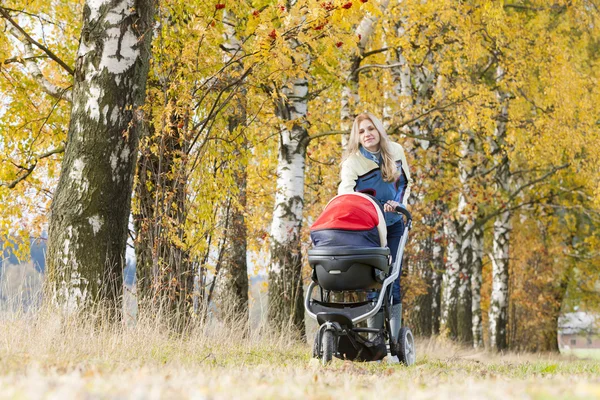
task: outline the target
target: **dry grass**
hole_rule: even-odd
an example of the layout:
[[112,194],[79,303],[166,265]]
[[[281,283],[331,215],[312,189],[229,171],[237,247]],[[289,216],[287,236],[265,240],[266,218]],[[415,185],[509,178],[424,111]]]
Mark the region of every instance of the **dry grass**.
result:
[[101,318],[62,318],[53,311],[43,311],[33,315],[0,314],[0,398],[205,398],[209,399],[234,398],[409,398],[413,399],[496,398],[600,398],[600,362],[564,358],[554,355],[494,355],[460,348],[442,340],[421,341],[417,345],[419,355],[417,365],[409,368],[383,363],[356,363],[336,361],[326,368],[310,358],[310,347],[281,335],[275,335],[260,325],[244,338],[234,323],[212,323],[196,327],[183,335],[172,333],[156,318],[141,319],[136,325],[121,329],[101,322]]

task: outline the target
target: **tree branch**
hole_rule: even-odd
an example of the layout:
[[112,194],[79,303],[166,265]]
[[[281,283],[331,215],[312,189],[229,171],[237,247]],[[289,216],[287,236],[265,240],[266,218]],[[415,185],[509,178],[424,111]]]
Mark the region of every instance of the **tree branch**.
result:
[[337,135],[343,134],[347,134],[351,133],[347,130],[336,130],[332,131],[327,131],[304,137],[301,141],[305,142],[305,146],[306,146],[313,140],[321,137]]
[[508,202],[510,202],[516,198],[518,194],[527,188],[543,181],[560,170],[567,168],[569,166],[569,162],[565,164],[557,167],[553,167],[550,171],[543,175],[539,178],[522,185],[514,192],[509,196]]
[[545,9],[541,7],[533,7],[515,4],[504,4],[503,8],[511,8],[522,11],[541,11]]
[[512,202],[520,192],[527,188],[535,185],[543,181],[560,170],[567,168],[570,164],[566,164],[556,167],[554,167],[544,175],[525,184],[518,188],[515,192],[511,193],[508,200],[503,205],[493,212],[478,219],[464,234],[465,237],[469,236],[473,230],[479,227],[483,227],[487,222],[505,212],[511,212],[526,206],[540,203],[544,199],[552,198],[555,194],[552,194],[514,205],[511,207],[506,207],[506,205]]
[[[401,128],[422,118],[436,111],[441,111],[476,96],[474,94],[445,105],[434,107],[411,119],[402,122],[389,128],[387,133],[398,133]],[[304,139],[308,142],[321,137],[344,134],[349,134],[350,132],[346,130],[334,130],[330,131],[326,131],[309,136]],[[419,135],[413,135],[402,133],[403,135],[407,137],[431,141],[432,142],[441,142],[442,140],[436,137]]]
[[[415,117],[392,126],[388,129],[388,133],[398,133],[401,128],[414,122],[436,111],[442,111],[469,99],[477,95],[473,94],[462,98],[448,104],[434,107],[420,114]],[[425,140],[434,141],[441,141],[437,138],[420,136],[421,135],[413,135],[413,136],[403,133],[408,137],[412,137]]]
[[34,161],[31,165],[27,167],[19,166],[24,172],[14,180],[10,182],[6,183],[0,183],[0,186],[5,186],[9,189],[13,189],[17,185],[31,175],[37,165],[38,161],[45,158],[49,157],[55,154],[64,153],[64,146],[60,146],[54,149],[53,149],[34,157]]
[[363,70],[373,69],[377,68],[386,69],[398,67],[405,65],[402,63],[395,63],[393,64],[368,64],[360,67],[354,70],[353,74],[357,74]]
[[4,7],[0,7],[0,14],[22,34],[29,43],[34,45],[45,53],[53,60],[59,64],[64,70],[68,72],[70,76],[74,75],[74,70],[63,61],[50,50],[46,47],[38,42],[34,39],[20,26],[18,24],[10,15]]
[[385,52],[391,49],[390,47],[386,47],[378,49],[369,51],[370,52],[364,52],[366,53],[362,54],[361,58],[364,59],[372,55],[374,55],[380,53]]
[[44,91],[53,97],[60,100],[61,99],[72,103],[72,92],[67,88],[62,88],[50,82],[43,74],[38,65],[34,60],[40,57],[36,57],[33,52],[32,46],[30,42],[21,38],[17,32],[15,32],[14,28],[9,28],[11,33],[17,40],[21,41],[24,47],[24,57],[20,60],[25,66],[34,79],[35,79]]

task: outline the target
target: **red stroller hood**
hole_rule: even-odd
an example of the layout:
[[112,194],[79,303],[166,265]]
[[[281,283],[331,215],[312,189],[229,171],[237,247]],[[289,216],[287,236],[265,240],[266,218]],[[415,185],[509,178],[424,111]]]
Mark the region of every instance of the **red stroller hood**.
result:
[[385,220],[381,207],[376,200],[365,194],[356,192],[336,196],[328,203],[324,210],[315,222],[310,228],[311,232],[327,230],[366,231],[377,228],[381,245],[381,247],[387,247],[387,232]]

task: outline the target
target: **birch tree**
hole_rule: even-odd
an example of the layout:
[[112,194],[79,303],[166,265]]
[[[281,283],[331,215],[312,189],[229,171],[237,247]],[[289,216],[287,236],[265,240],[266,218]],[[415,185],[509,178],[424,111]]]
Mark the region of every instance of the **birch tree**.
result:
[[481,304],[482,267],[483,263],[484,243],[484,237],[483,230],[478,226],[473,228],[470,241],[471,245],[470,258],[464,261],[470,262],[471,268],[470,284],[471,286],[471,298],[472,302],[471,307],[473,347],[479,349],[484,347],[483,338],[483,326]]
[[269,267],[269,319],[280,326],[290,325],[304,335],[303,287],[301,278],[302,260],[300,244],[300,229],[302,225],[304,194],[304,176],[306,147],[308,143],[308,134],[304,122],[307,113],[308,91],[308,81],[304,77],[292,80],[282,91],[282,96],[277,103],[277,115],[281,119],[278,161],[276,173],[277,179],[273,217],[270,232],[270,247],[271,259]]
[[133,177],[142,112],[149,64],[153,17],[155,4],[152,0],[124,0],[117,3],[106,1],[87,1],[84,7],[82,31],[75,69],[72,99],[73,104],[67,143],[58,186],[54,194],[51,211],[47,260],[48,276],[47,283],[51,286],[54,301],[71,311],[90,300],[99,300],[119,310],[122,291],[122,274],[125,254]]
[[[490,347],[498,351],[504,350],[508,347],[507,338],[509,277],[508,273],[511,224],[511,211],[504,211],[495,219],[493,227],[493,248],[490,257],[492,264],[492,289],[489,313]],[[495,150],[497,159],[496,186],[500,193],[508,193],[511,187],[510,164],[505,150],[506,130],[508,118],[508,95],[498,88],[497,95],[500,108],[497,118],[494,139]],[[496,72],[496,81],[500,82],[504,74],[503,68],[498,66]]]

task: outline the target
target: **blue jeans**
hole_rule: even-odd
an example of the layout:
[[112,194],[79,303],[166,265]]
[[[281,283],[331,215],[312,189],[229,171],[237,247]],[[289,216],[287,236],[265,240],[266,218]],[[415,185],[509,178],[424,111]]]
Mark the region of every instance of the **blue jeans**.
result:
[[[395,262],[396,257],[401,238],[404,232],[404,222],[403,219],[387,227],[387,244],[390,249],[392,256],[392,262]],[[402,265],[400,265],[400,272],[397,279],[392,283],[392,305],[401,304],[401,296],[400,279],[402,271]],[[369,292],[367,297],[370,301],[378,298],[378,292]]]

